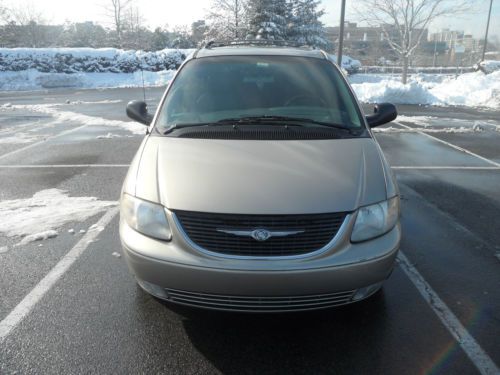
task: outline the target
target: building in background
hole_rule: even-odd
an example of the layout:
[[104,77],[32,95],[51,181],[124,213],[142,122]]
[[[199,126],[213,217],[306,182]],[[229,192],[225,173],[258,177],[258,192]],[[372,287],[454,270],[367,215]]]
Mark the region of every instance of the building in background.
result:
[[[365,65],[389,65],[398,64],[398,55],[391,49],[384,30],[388,32],[390,36],[394,41],[397,37],[397,30],[393,25],[375,26],[361,26],[353,22],[345,22],[344,31],[344,43],[345,53],[358,59]],[[326,27],[326,34],[329,40],[333,41],[337,46],[340,28],[337,26],[335,27]],[[427,30],[424,30],[423,40],[427,40]]]
[[[456,66],[471,66],[478,61],[484,40],[475,39],[471,34],[466,34],[462,31],[444,29],[438,32],[430,33],[425,29],[420,45],[411,57],[411,66],[441,66],[445,67]],[[398,57],[391,48],[385,36],[384,29],[396,37],[396,30],[394,26],[387,25],[383,28],[382,26],[361,26],[353,22],[346,22],[344,29],[344,53],[361,61],[363,65],[399,65]],[[326,37],[337,46],[340,27],[326,27]]]
[[431,33],[427,42],[428,50],[431,49],[432,45],[439,45],[444,46],[444,51],[441,47],[436,51],[436,55],[434,58],[435,64],[441,66],[465,66],[469,66],[474,64],[480,58],[480,54],[482,50],[484,41],[479,39],[475,39],[471,34],[466,34],[462,31],[443,29],[439,32]]

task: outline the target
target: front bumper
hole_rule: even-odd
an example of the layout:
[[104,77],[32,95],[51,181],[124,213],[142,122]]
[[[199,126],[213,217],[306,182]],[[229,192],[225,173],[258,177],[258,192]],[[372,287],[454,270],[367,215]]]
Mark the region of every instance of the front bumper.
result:
[[401,231],[399,225],[385,235],[373,240],[353,245],[347,237],[333,249],[315,257],[285,260],[238,260],[212,256],[198,252],[182,239],[182,235],[173,227],[173,241],[168,243],[148,238],[134,231],[122,221],[120,225],[120,234],[125,257],[130,269],[144,289],[155,296],[174,302],[198,307],[225,310],[250,311],[288,311],[316,309],[350,303],[367,297],[375,292],[392,271],[399,246]]

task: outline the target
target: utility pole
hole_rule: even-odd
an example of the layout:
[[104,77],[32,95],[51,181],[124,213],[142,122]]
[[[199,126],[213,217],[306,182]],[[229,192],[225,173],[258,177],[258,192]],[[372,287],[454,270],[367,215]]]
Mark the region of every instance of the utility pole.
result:
[[485,57],[486,50],[487,46],[488,35],[489,31],[489,27],[492,9],[493,0],[490,0],[490,3],[488,17],[486,31],[484,43],[482,56],[482,60],[480,61],[484,61]]
[[341,9],[340,27],[339,32],[339,39],[337,57],[337,64],[341,69],[342,65],[342,57],[343,47],[344,33],[345,13],[346,0],[342,0]]
[[436,65],[437,46],[437,37],[435,34],[434,44],[434,48],[433,63],[433,67],[437,66]]

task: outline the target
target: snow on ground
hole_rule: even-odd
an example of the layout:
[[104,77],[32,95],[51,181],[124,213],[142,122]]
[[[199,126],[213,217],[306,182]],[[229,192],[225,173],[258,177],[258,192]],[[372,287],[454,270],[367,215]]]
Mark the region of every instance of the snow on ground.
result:
[[390,126],[383,128],[374,128],[372,132],[379,133],[469,133],[482,132],[483,130],[477,127],[476,128],[472,127],[461,127],[431,128],[397,128]]
[[26,144],[35,142],[39,140],[43,139],[43,136],[26,133],[22,132],[18,132],[10,136],[4,137],[0,137],[0,144]]
[[[86,115],[65,110],[66,106],[70,107],[71,103],[67,104],[52,104],[30,105],[11,105],[7,107],[0,106],[0,111],[4,112],[27,111],[48,115],[52,117],[54,121],[41,126],[51,127],[60,123],[77,122],[81,125],[92,126],[105,126],[121,128],[134,134],[141,135],[145,134],[145,126],[132,121],[111,120],[100,117]],[[31,135],[23,132],[19,132],[9,137],[0,138],[0,143],[28,143],[36,140],[37,135]],[[9,128],[5,130],[13,130]]]
[[498,121],[490,120],[474,120],[454,118],[444,118],[432,116],[412,116],[398,115],[395,123],[409,123],[416,126],[409,129],[390,126],[386,127],[374,128],[373,131],[377,133],[410,133],[414,132],[431,133],[479,133],[487,131],[500,132],[500,125]]
[[43,73],[33,69],[21,71],[8,71],[0,72],[0,90],[7,91],[37,90],[59,88],[105,88],[128,87],[142,87],[144,77],[144,84],[149,87],[164,86],[168,84],[176,72],[173,70],[167,70],[156,72],[149,71],[129,73],[76,73],[72,74],[62,73]]
[[500,126],[498,121],[488,120],[473,120],[457,118],[445,118],[433,116],[412,116],[398,115],[396,122],[400,122],[409,123],[419,126],[426,127],[442,127],[443,122],[449,125],[453,125],[453,127],[472,127],[479,131],[482,129],[487,129],[496,131],[500,131]]
[[455,77],[447,77],[441,80],[436,79],[434,82],[419,75],[410,78],[410,82],[405,85],[395,78],[391,77],[382,80],[379,75],[372,77],[365,75],[359,78],[355,75],[350,78],[352,86],[358,97],[363,102],[371,103],[390,102],[397,104],[415,104],[445,106],[451,106],[485,107],[495,109],[500,109],[500,70],[487,75],[481,72],[468,73]]
[[[30,242],[52,238],[58,235],[57,230],[66,224],[73,222],[82,222],[104,211],[108,208],[115,206],[118,202],[106,201],[101,201],[94,197],[70,197],[66,191],[58,189],[48,189],[36,193],[30,198],[0,201],[0,216],[2,219],[0,222],[0,235],[14,238],[20,241],[14,246],[21,246],[30,243]],[[8,250],[3,247],[4,252]]]

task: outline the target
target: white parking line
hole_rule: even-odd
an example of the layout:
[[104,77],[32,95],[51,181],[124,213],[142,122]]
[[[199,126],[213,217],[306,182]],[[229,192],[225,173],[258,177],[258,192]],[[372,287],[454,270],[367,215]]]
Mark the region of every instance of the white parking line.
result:
[[496,375],[500,374],[500,370],[489,356],[481,347],[469,333],[454,314],[425,280],[418,271],[410,262],[406,256],[400,251],[398,255],[398,262],[402,269],[414,285],[424,299],[467,355],[481,374]]
[[[44,164],[36,165],[38,164],[16,165],[0,165],[0,169],[41,169],[48,168],[46,169],[55,168],[128,168],[131,164]],[[483,167],[479,166],[392,166],[391,169],[398,170],[500,170],[500,167],[488,166]]]
[[86,127],[89,125],[83,125],[81,126],[67,130],[52,136],[49,136],[43,140],[31,144],[12,151],[2,155],[0,155],[0,160],[16,154],[26,150],[37,146],[44,143],[49,140],[57,138],[71,133]]
[[[43,297],[65,273],[71,266],[85,251],[88,247],[99,234],[101,230],[90,230],[80,240],[24,298],[0,323],[0,342],[2,342],[21,322],[31,311],[34,307]],[[96,226],[100,228],[105,228],[112,220],[118,212],[118,207],[113,207],[97,222]]]
[[0,165],[0,169],[33,169],[54,168],[128,168],[131,164],[54,164],[50,165],[44,164],[42,165]]
[[[482,156],[468,150],[459,146],[455,145],[451,143],[440,139],[436,137],[426,133],[419,131],[417,131],[417,133],[422,135],[439,142],[459,151],[463,152],[480,159],[488,163],[497,167],[500,167],[500,163],[498,163]],[[415,128],[402,124],[398,122],[393,122],[396,124],[408,129],[415,129]]]
[[396,170],[500,170],[500,167],[488,167],[468,166],[392,166],[391,169]]

